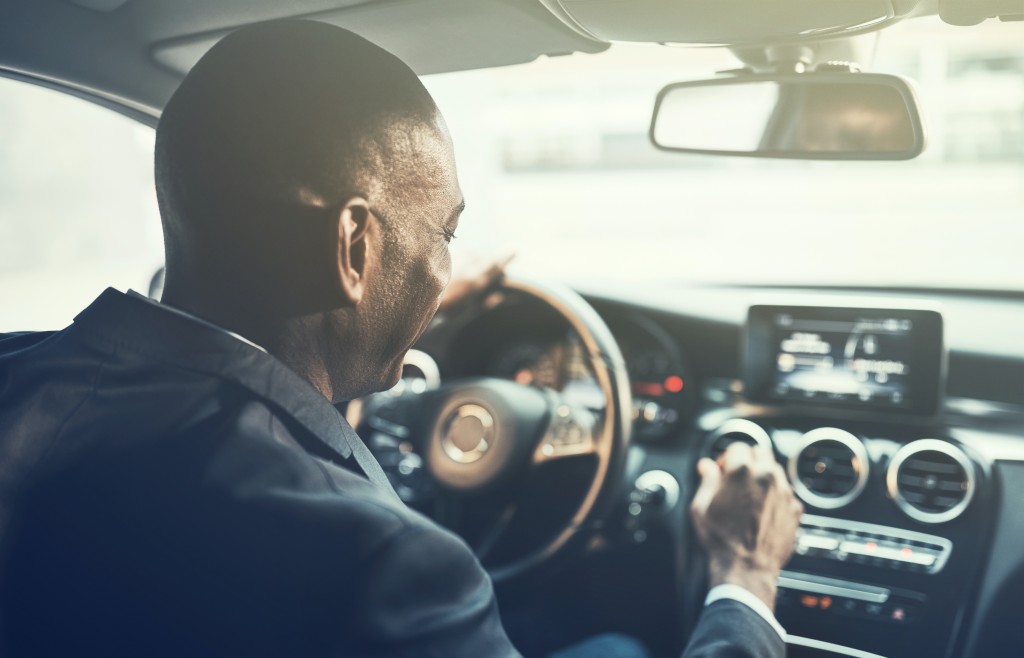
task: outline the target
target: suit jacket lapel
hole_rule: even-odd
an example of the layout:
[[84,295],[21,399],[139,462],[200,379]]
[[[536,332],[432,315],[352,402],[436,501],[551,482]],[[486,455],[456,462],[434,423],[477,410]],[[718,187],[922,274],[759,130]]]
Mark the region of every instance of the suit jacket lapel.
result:
[[94,302],[75,318],[74,329],[85,339],[91,338],[100,349],[114,344],[117,349],[128,349],[162,363],[203,373],[230,381],[242,386],[270,405],[286,413],[340,459],[352,461],[372,481],[397,499],[397,495],[379,464],[346,420],[328,400],[308,382],[277,359],[257,347],[205,322],[195,320],[148,300],[132,298],[109,287]]

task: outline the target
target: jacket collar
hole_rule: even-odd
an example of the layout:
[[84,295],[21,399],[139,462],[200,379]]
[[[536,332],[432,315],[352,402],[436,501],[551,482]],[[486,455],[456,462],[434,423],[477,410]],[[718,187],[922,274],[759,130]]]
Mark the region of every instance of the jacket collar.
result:
[[70,330],[77,332],[83,339],[102,349],[126,350],[167,365],[203,373],[236,383],[289,414],[342,459],[350,459],[354,449],[365,448],[353,429],[332,404],[307,381],[277,359],[254,344],[213,324],[138,295],[128,295],[109,287],[88,307],[77,316]]
[[257,348],[264,353],[269,353],[266,349],[259,345],[240,335],[201,318],[181,309],[166,305],[156,300],[141,294],[133,290],[129,290],[126,294],[129,298],[136,299],[158,307],[172,313],[183,316],[193,321],[213,329],[219,332],[223,332],[236,339]]

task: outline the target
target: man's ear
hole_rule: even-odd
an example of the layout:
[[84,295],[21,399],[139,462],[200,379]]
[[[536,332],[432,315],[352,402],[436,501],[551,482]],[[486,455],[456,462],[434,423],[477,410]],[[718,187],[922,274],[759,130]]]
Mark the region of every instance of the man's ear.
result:
[[365,291],[367,264],[369,257],[369,251],[367,243],[367,233],[372,217],[368,202],[362,197],[351,197],[339,210],[335,227],[337,240],[335,271],[339,291],[350,304],[354,305],[360,302]]

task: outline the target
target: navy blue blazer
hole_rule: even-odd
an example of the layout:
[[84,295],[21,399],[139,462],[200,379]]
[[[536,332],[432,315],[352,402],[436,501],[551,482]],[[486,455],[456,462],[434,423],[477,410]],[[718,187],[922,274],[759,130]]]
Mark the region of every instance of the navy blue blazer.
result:
[[[354,431],[318,391],[275,358],[212,326],[109,289],[62,331],[0,336],[0,656],[281,657],[359,656],[518,657],[502,627],[490,579],[462,540],[403,505]],[[737,601],[718,601],[707,608],[685,655],[689,658],[784,656],[782,640],[763,619]]]

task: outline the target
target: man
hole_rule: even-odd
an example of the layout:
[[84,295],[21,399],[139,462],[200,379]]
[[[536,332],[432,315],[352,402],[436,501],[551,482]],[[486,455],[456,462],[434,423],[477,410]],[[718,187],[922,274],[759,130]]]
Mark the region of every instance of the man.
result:
[[[462,541],[401,504],[366,448],[331,405],[392,386],[400,376],[402,357],[436,312],[450,275],[449,247],[463,204],[446,127],[414,72],[388,53],[344,30],[318,23],[295,21],[247,27],[224,39],[199,62],[167,104],[156,134],[156,177],[167,252],[163,304],[108,290],[59,333],[13,335],[0,342],[0,527],[3,540],[0,634],[4,656],[516,656],[500,622],[489,578]],[[730,450],[721,463],[701,462],[702,486],[693,503],[694,524],[710,554],[712,596],[686,656],[782,656],[784,642],[771,614],[777,574],[790,552],[800,509],[773,458],[742,447]]]

